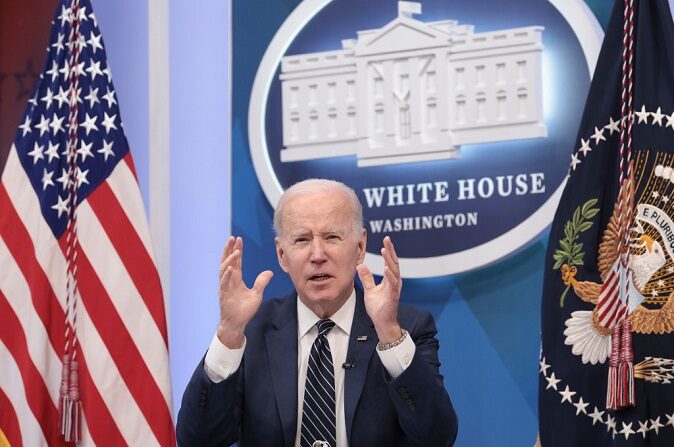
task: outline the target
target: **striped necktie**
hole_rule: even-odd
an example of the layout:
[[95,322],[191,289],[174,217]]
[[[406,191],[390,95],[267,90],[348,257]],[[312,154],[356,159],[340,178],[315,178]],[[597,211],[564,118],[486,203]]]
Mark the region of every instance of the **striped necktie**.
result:
[[332,320],[320,320],[317,324],[319,334],[312,346],[309,359],[305,387],[301,431],[301,447],[312,447],[316,441],[323,441],[322,446],[328,445],[336,447],[336,412],[334,369],[331,350],[326,335],[336,325]]

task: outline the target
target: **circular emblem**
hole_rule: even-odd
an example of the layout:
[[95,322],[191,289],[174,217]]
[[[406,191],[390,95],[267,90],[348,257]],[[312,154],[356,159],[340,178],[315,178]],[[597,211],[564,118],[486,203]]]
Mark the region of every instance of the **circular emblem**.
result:
[[334,178],[354,188],[362,203],[368,239],[366,262],[376,274],[383,274],[383,260],[378,253],[385,235],[393,237],[405,277],[430,277],[467,271],[495,261],[523,247],[549,226],[566,179],[578,121],[602,38],[601,30],[590,10],[580,2],[519,0],[505,4],[495,0],[480,2],[403,2],[343,0],[305,0],[294,10],[274,36],[259,66],[250,99],[248,130],[250,148],[256,174],[269,201],[274,207],[285,188],[308,177]]

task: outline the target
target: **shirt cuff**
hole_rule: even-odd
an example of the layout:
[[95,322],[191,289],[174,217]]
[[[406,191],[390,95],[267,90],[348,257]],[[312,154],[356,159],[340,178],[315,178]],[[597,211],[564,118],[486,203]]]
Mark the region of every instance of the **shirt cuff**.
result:
[[243,347],[236,349],[230,349],[221,343],[216,334],[213,338],[205,357],[204,364],[205,373],[212,382],[217,383],[226,379],[238,369],[241,363],[246,344],[246,339],[244,335]]
[[416,347],[409,333],[408,336],[398,345],[392,348],[382,351],[376,350],[384,367],[390,376],[394,379],[404,372],[410,364],[415,354]]

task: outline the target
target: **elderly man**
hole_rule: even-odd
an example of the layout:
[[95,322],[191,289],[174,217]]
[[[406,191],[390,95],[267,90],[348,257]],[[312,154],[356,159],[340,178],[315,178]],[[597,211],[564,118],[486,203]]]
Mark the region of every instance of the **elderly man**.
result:
[[[390,238],[386,237],[381,252],[385,262],[384,278],[378,285],[364,262],[367,235],[362,223],[362,209],[355,192],[340,182],[312,178],[290,187],[281,198],[274,216],[276,252],[280,266],[290,277],[296,291],[288,297],[262,302],[263,291],[272,277],[271,270],[260,273],[251,289],[242,280],[243,239],[230,237],[224,250],[220,273],[220,322],[208,352],[196,370],[184,394],[178,418],[177,435],[180,446],[224,446],[238,441],[241,446],[450,446],[456,437],[457,419],[439,372],[438,349],[435,326],[431,315],[399,304],[402,282],[396,253]],[[354,285],[356,271],[365,290]]]

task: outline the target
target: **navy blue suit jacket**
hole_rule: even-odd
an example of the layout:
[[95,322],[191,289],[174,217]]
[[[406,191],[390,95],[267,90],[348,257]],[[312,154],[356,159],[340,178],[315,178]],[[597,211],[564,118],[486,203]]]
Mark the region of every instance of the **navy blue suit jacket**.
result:
[[[265,301],[245,330],[247,342],[241,366],[231,377],[215,385],[205,374],[202,360],[196,369],[184,393],[177,423],[178,446],[226,446],[238,441],[240,446],[293,446],[296,438],[298,400],[297,377],[298,333],[296,293],[284,298]],[[349,446],[444,446],[453,444],[457,430],[457,419],[439,371],[438,348],[435,325],[429,313],[400,304],[398,316],[401,326],[408,330],[416,346],[415,356],[407,369],[395,379],[391,379],[375,351],[377,336],[372,322],[365,310],[362,291],[356,287],[357,302],[348,347],[347,360],[354,364],[345,371],[344,407]],[[368,336],[366,341],[358,341],[357,336]]]

